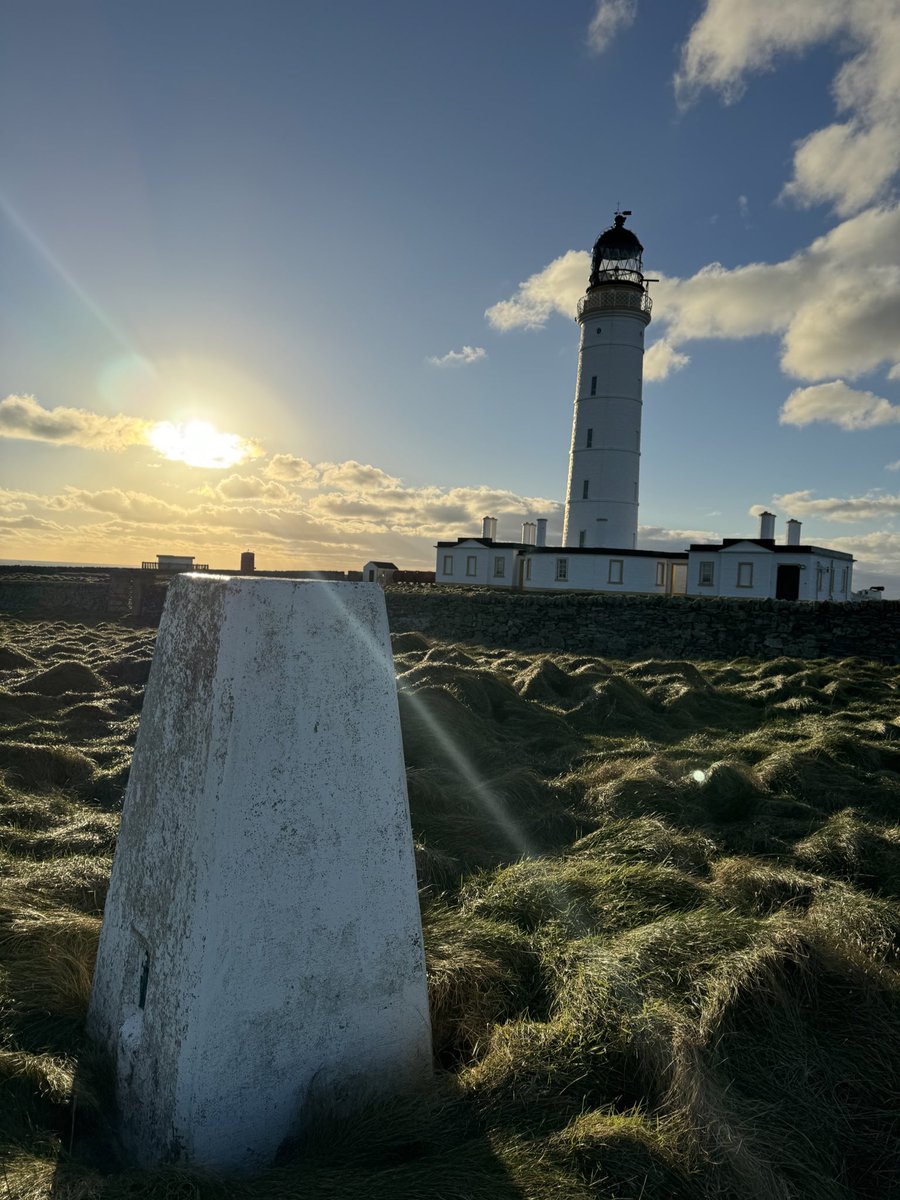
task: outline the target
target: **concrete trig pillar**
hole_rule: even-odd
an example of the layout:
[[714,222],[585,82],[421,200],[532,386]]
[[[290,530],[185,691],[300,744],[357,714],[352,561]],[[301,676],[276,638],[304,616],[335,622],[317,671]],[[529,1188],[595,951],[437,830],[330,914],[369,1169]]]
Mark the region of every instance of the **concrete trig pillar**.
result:
[[244,1170],[270,1162],[281,1144],[321,1108],[340,1110],[423,1084],[431,1073],[431,1042],[420,921],[395,682],[383,591],[377,585],[180,575],[171,583],[149,680],[107,899],[88,1021],[89,1032],[114,1059],[120,1133],[137,1163],[190,1162]]

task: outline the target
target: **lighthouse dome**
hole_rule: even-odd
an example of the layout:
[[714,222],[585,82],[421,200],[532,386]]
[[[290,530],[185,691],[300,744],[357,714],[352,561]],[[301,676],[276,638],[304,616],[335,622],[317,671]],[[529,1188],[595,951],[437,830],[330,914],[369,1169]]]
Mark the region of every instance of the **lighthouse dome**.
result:
[[642,257],[643,247],[636,235],[629,229],[625,228],[625,219],[630,213],[616,213],[613,225],[598,236],[593,248],[589,287],[595,287],[601,283],[610,281],[642,283]]

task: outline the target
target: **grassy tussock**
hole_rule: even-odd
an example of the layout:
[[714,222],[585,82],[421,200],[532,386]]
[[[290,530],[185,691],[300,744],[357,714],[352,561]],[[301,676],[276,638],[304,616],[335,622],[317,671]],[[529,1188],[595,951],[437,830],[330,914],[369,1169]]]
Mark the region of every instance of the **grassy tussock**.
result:
[[586,656],[538,655],[444,644],[410,632],[393,638],[422,905],[437,1072],[430,1091],[308,1128],[270,1170],[253,1179],[225,1179],[196,1170],[135,1171],[122,1161],[109,1125],[109,1080],[82,1032],[106,882],[152,644],[149,630],[0,620],[0,918],[0,1193],[28,1200],[336,1199],[581,1200],[598,1196],[629,1200],[873,1200],[900,1194],[900,1152],[895,1119],[900,1088],[900,735],[895,671],[862,662],[611,662]]

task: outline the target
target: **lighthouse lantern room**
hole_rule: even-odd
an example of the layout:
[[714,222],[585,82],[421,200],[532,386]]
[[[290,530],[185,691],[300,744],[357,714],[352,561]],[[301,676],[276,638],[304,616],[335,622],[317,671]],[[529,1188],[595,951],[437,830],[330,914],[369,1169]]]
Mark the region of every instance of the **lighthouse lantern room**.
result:
[[581,331],[563,540],[565,547],[637,548],[644,330],[650,320],[651,303],[642,267],[642,245],[633,232],[624,226],[628,211],[616,213],[613,226],[602,233],[594,245],[587,291],[578,303],[577,318]]

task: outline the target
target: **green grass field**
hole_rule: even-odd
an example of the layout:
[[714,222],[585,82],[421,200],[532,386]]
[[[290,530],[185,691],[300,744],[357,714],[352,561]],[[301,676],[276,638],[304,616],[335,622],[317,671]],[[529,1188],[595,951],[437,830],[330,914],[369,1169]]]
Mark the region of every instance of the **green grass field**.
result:
[[121,1160],[111,1128],[107,1071],[82,1034],[100,918],[154,631],[0,618],[0,1200],[255,1198],[323,1200],[578,1200],[592,1196],[637,1200],[839,1200],[900,1197],[900,715],[896,669],[856,661],[612,662],[586,657],[532,655],[436,643],[411,632],[394,638],[425,934],[437,1070],[430,1094],[364,1110],[352,1120],[308,1130],[271,1170],[253,1179],[228,1179],[182,1169],[140,1173]]

